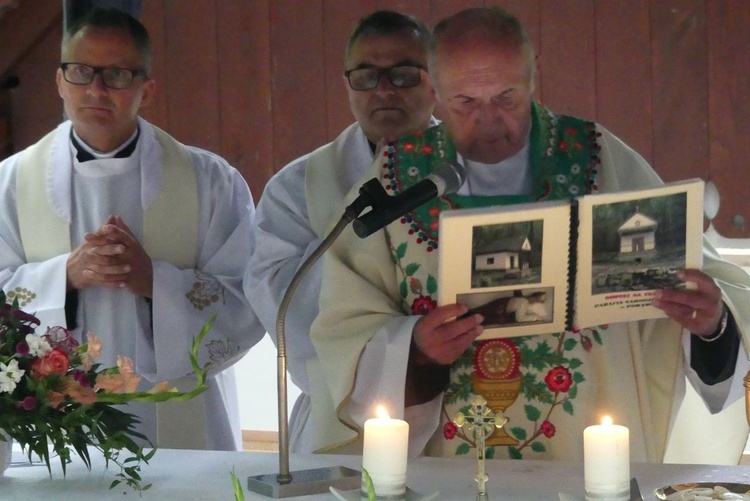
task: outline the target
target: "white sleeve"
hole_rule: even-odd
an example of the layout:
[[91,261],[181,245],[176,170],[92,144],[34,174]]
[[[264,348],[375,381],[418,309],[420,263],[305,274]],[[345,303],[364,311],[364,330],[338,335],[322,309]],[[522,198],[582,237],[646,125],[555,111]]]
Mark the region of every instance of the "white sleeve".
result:
[[[283,169],[271,179],[265,188],[256,213],[256,243],[244,274],[244,293],[273,340],[276,344],[276,324],[279,307],[289,284],[302,263],[316,250],[322,241],[314,232],[310,224],[305,197],[305,169],[307,165],[306,156]],[[310,327],[318,312],[318,297],[322,282],[323,259],[319,259],[300,283],[287,311],[284,330],[287,349],[288,369],[294,383],[309,394],[307,376],[304,360],[316,356],[309,334]]]
[[193,372],[187,356],[175,356],[176,347],[189,347],[207,320],[217,313],[217,319],[203,343],[199,356],[200,365],[210,363],[213,371],[219,371],[238,361],[266,333],[245,298],[242,289],[242,275],[253,244],[252,228],[254,215],[254,207],[251,194],[240,174],[215,155],[193,151],[196,169],[201,207],[201,222],[199,226],[199,257],[196,269],[180,269],[169,263],[161,261],[153,261],[152,338],[137,338],[136,350],[140,369],[149,380],[161,380],[184,376]]

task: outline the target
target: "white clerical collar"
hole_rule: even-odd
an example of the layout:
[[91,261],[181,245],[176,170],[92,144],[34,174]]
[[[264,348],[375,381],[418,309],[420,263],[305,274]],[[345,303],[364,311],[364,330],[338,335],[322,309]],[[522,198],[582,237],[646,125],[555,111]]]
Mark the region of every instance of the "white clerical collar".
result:
[[103,152],[93,149],[81,139],[74,129],[72,130],[72,134],[75,138],[77,146],[88,152],[90,154],[96,159],[106,159],[115,157],[120,151],[128,147],[131,141],[135,139],[139,132],[139,128],[137,126],[132,135],[118,147],[108,152]]
[[130,146],[130,142],[137,136],[138,131],[119,147],[109,152],[99,152],[84,144],[76,134],[77,146],[84,149],[95,158],[82,162],[78,160],[77,150],[71,139],[70,143],[72,162],[72,166],[75,172],[86,177],[101,177],[117,175],[130,171],[138,167],[140,160],[140,141],[137,142],[133,151],[129,156],[122,158],[116,157],[117,153]]
[[532,184],[531,173],[528,160],[530,143],[528,135],[523,147],[513,156],[495,164],[486,164],[464,159],[459,155],[459,161],[466,167],[467,179],[463,186],[459,189],[458,194],[463,195],[483,196],[500,195],[526,195],[530,193]]

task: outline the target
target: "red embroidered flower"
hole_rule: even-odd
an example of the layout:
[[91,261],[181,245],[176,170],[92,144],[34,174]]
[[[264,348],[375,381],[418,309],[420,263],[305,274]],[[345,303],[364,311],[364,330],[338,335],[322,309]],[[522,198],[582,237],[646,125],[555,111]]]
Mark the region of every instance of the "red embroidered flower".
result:
[[564,152],[567,151],[568,147],[566,142],[565,141],[561,141],[559,145],[559,150]]
[[429,212],[430,216],[435,217],[436,217],[439,215],[440,211],[439,207],[434,206],[429,209]]
[[439,229],[439,221],[437,220],[435,220],[430,223],[430,229],[434,231],[438,231]]
[[542,423],[541,427],[541,431],[547,438],[551,438],[555,435],[556,429],[555,427],[550,421],[546,420]]
[[573,136],[577,135],[578,131],[575,128],[569,127],[565,130],[568,135],[572,135]]
[[545,377],[545,381],[549,390],[553,392],[567,392],[570,388],[572,384],[572,376],[566,367],[558,366],[549,371]]
[[593,343],[589,337],[582,337],[581,340],[581,344],[584,349],[586,352],[590,352],[592,348]]
[[443,430],[443,434],[445,439],[450,440],[454,439],[457,433],[458,428],[457,427],[453,422],[448,422],[444,425]]
[[421,152],[426,155],[431,154],[433,151],[433,147],[429,145],[425,145],[421,148]]
[[408,142],[403,145],[403,150],[408,153],[412,152],[415,148],[415,144],[412,142]]
[[415,299],[412,305],[412,314],[417,315],[423,315],[428,313],[432,311],[437,307],[437,303],[429,296],[422,296]]

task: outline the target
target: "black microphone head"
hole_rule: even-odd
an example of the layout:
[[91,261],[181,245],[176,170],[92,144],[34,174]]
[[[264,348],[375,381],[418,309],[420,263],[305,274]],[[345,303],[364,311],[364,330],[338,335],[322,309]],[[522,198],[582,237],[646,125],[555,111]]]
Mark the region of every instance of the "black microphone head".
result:
[[465,181],[466,177],[466,172],[464,166],[456,162],[443,162],[427,177],[434,182],[438,188],[438,196],[454,193],[458,191]]

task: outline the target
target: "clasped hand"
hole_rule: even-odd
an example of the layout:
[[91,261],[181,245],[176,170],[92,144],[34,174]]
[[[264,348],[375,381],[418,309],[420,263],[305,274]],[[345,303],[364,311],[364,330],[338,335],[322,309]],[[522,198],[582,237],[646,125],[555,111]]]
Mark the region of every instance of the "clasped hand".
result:
[[66,264],[68,289],[83,289],[94,286],[110,288],[125,288],[133,294],[151,298],[153,289],[153,271],[151,259],[120,216],[110,216],[104,224],[94,233],[87,233],[84,237],[84,242],[71,252]]

